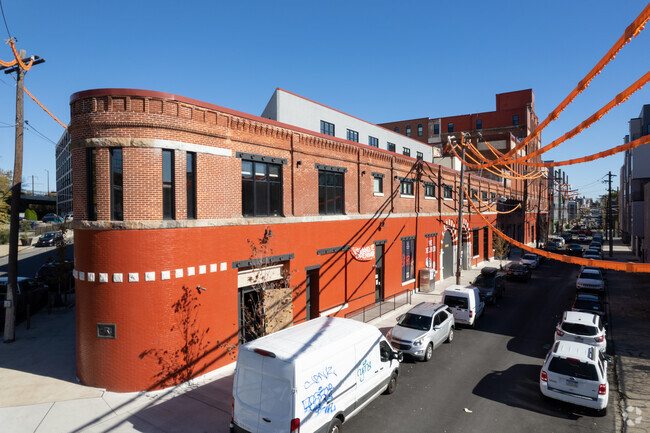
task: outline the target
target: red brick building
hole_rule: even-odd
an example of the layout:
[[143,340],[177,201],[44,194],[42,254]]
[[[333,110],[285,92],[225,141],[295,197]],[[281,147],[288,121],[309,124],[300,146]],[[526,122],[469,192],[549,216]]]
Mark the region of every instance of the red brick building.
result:
[[[161,388],[210,371],[233,361],[238,342],[247,339],[247,303],[261,296],[253,278],[282,282],[285,288],[272,302],[282,308],[279,328],[322,315],[349,316],[367,306],[418,288],[417,271],[428,266],[437,270],[437,279],[453,275],[456,233],[459,173],[438,165],[195,100],[161,92],[127,89],[96,89],[72,94],[70,131],[73,174],[78,376],[84,384],[116,391],[132,391]],[[491,233],[484,221],[465,204],[466,265],[474,265],[493,256]],[[472,174],[465,177],[467,188],[491,198],[510,195],[501,183]],[[260,249],[260,238],[268,240],[268,249],[252,253],[251,244]],[[534,241],[527,232],[525,242]]]

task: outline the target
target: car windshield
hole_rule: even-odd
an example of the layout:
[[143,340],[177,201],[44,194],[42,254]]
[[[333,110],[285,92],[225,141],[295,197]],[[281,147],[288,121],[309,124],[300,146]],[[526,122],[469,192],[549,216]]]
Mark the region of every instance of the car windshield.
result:
[[44,240],[55,238],[54,237],[56,233],[52,232],[48,232],[43,235],[42,235],[41,239],[45,239]]
[[586,300],[577,300],[575,303],[574,308],[579,310],[592,311],[601,311],[602,309],[600,303],[592,301]]
[[584,380],[597,381],[598,377],[595,365],[574,359],[565,359],[557,357],[553,357],[548,368],[550,372]]
[[598,273],[592,273],[584,272],[580,274],[579,279],[588,279],[602,281],[602,278],[600,274]]
[[463,309],[467,309],[468,307],[468,302],[467,298],[456,296],[452,296],[448,295],[444,297],[444,302],[447,306],[452,307],[454,307]]
[[561,327],[563,331],[574,334],[578,335],[589,336],[594,336],[598,334],[598,330],[597,327],[576,323],[564,322]]
[[420,315],[416,314],[407,313],[399,320],[398,325],[404,327],[419,330],[429,330],[431,326],[432,317],[428,316]]
[[525,254],[523,257],[523,259],[528,260],[534,260],[532,261],[536,260],[536,256],[531,254]]
[[477,287],[482,288],[490,288],[494,286],[495,277],[487,277],[483,275],[478,275],[473,284]]

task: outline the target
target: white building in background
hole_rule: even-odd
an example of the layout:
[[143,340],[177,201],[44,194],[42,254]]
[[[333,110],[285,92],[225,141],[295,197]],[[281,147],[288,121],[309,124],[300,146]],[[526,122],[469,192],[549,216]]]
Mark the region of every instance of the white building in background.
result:
[[[650,197],[646,194],[649,189],[645,187],[650,181],[650,144],[646,144],[625,152],[624,163],[620,171],[619,219],[622,241],[630,244],[634,252],[644,261],[649,260],[648,253],[650,240],[646,240],[645,232],[646,220],[650,217],[645,210]],[[642,107],[639,117],[629,120],[629,134],[624,137],[624,143],[636,140],[645,135],[650,135],[650,103]]]
[[56,145],[55,151],[56,163],[56,174],[57,214],[62,216],[72,212],[72,178],[71,155],[69,146],[71,141],[69,132],[66,129]]
[[575,223],[578,217],[578,204],[576,201],[572,200],[566,202],[567,214],[567,221]]
[[[273,120],[339,138],[387,150],[415,158],[421,159],[432,164],[434,157],[441,157],[440,151],[430,145],[411,138],[313,101],[277,87],[261,116]],[[440,164],[441,160],[434,163]]]

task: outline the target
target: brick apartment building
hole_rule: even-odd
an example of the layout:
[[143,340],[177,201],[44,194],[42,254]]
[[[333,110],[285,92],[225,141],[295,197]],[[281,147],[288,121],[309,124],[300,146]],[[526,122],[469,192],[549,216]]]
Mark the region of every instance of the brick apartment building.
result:
[[[133,391],[162,388],[233,362],[237,344],[248,339],[249,303],[257,300],[270,310],[281,306],[273,326],[279,328],[324,315],[351,316],[364,307],[418,288],[417,271],[428,267],[437,270],[437,279],[453,276],[457,222],[459,173],[446,167],[386,150],[168,93],[128,89],[99,89],[79,92],[71,96],[70,147],[73,171],[77,337],[77,375],[84,384],[116,391]],[[463,263],[467,267],[493,257],[491,229],[464,203]],[[470,173],[464,183],[487,201],[512,194],[502,183]],[[281,282],[268,304],[254,281]],[[269,240],[261,258],[250,246],[261,247],[259,239]],[[534,224],[535,213],[527,213],[526,224]],[[526,242],[533,242],[533,230],[524,234]],[[495,212],[485,212],[491,222],[498,220]]]

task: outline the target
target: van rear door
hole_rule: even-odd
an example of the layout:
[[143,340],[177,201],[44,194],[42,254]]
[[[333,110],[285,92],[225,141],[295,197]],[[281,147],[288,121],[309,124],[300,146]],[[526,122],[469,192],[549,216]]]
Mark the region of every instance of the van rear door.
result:
[[262,432],[275,433],[285,432],[289,430],[293,411],[292,407],[293,387],[291,382],[293,377],[292,366],[284,362],[268,356],[264,356],[253,352],[241,350],[239,354],[234,396],[235,400],[235,412],[234,421],[236,425],[253,433]]
[[469,314],[469,306],[468,297],[466,293],[461,293],[457,295],[451,294],[445,294],[444,298],[443,303],[447,305],[451,311],[456,321],[462,323],[467,323],[468,325],[470,319]]

